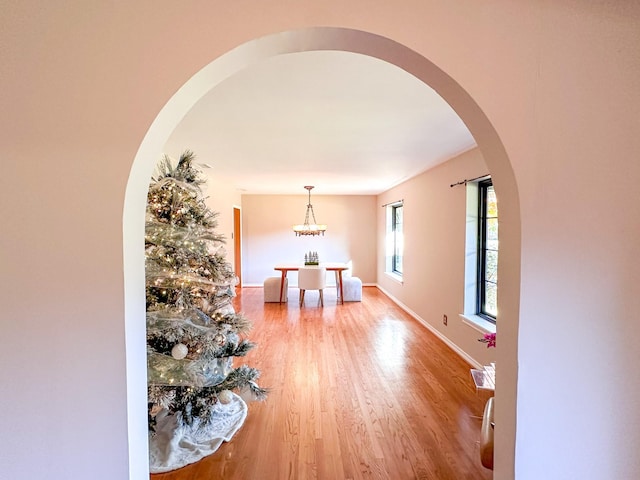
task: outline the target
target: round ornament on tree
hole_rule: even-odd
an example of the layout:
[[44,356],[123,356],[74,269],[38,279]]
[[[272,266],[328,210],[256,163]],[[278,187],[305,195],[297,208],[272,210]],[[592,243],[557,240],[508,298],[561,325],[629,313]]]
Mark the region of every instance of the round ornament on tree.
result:
[[188,348],[185,344],[179,343],[172,348],[171,353],[171,354],[173,358],[178,360],[183,359],[187,356],[188,352]]
[[213,341],[219,346],[221,346],[225,344],[226,340],[227,340],[225,335],[222,333],[218,333],[214,336]]
[[231,391],[227,390],[221,390],[223,391],[219,392],[217,396],[220,403],[223,404],[227,404],[231,402],[233,398],[233,395]]

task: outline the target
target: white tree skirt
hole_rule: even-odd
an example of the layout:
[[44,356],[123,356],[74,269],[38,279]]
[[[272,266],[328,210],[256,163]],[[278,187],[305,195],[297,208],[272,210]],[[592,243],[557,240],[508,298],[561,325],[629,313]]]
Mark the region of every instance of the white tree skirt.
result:
[[241,397],[233,393],[233,398],[231,402],[225,405],[218,403],[212,416],[211,421],[206,424],[200,424],[199,419],[194,419],[193,425],[178,427],[175,415],[168,415],[165,409],[156,416],[156,433],[149,436],[150,473],[161,473],[177,469],[200,460],[216,451],[224,441],[230,441],[233,436],[243,424],[247,415],[247,405]]

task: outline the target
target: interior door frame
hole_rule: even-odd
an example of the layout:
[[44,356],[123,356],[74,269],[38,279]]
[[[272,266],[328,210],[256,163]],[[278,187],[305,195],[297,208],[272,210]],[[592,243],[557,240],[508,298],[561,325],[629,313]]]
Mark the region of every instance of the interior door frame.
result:
[[234,271],[238,279],[237,287],[242,288],[242,259],[241,246],[242,242],[241,213],[241,207],[233,205],[233,221],[234,227],[233,234],[234,256]]

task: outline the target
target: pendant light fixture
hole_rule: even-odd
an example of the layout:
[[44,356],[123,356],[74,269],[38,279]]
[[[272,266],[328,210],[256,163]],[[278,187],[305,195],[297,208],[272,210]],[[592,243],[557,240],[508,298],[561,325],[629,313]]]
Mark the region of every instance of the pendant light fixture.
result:
[[[304,186],[304,188],[308,190],[308,201],[304,224],[294,225],[293,228],[296,236],[305,236],[309,235],[313,236],[323,234],[323,237],[328,225],[317,224],[310,198],[311,191],[315,186]],[[314,223],[309,223],[311,218]]]

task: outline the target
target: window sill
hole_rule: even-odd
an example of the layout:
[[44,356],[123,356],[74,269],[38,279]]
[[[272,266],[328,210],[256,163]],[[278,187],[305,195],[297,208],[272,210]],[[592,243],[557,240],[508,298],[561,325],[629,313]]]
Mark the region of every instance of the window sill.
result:
[[402,276],[399,275],[392,272],[384,272],[386,276],[395,281],[398,283],[403,284],[403,280]]
[[472,315],[460,314],[460,316],[465,324],[466,324],[483,334],[488,333],[496,333],[496,325],[493,323],[477,315]]

